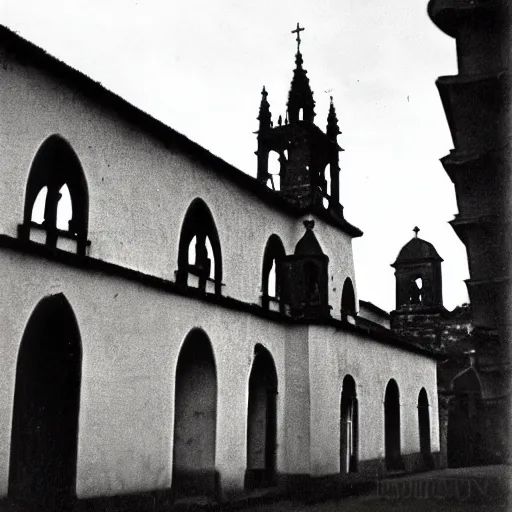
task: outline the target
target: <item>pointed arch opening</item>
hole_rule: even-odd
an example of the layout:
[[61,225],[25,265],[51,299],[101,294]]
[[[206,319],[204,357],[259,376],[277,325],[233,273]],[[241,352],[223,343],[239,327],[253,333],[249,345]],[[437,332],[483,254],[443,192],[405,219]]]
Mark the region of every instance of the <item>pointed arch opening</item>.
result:
[[174,433],[172,486],[176,496],[213,496],[216,492],[215,455],[216,451],[217,393],[217,378],[214,356],[210,341],[205,332],[199,329],[194,329],[187,336],[179,354],[176,368]]
[[269,238],[266,245],[263,258],[262,281],[262,306],[266,309],[271,309],[283,312],[283,304],[281,300],[281,269],[282,263],[285,257],[285,251],[281,239],[273,233]]
[[448,418],[447,441],[447,458],[449,467],[462,467],[479,465],[485,462],[482,457],[482,453],[485,452],[485,427],[480,424],[482,402],[482,395],[480,379],[474,367],[470,367],[455,377],[451,384],[451,389],[454,396],[450,402]]
[[82,351],[81,339],[76,319],[71,307],[64,295],[58,294],[42,299],[31,314],[22,337],[17,361],[12,424],[8,494],[12,500],[38,504],[44,508],[61,510],[76,498],[76,475],[79,417]]
[[201,198],[196,198],[191,203],[185,215],[181,230],[178,257],[178,270],[176,274],[177,282],[183,286],[197,287],[204,292],[220,295],[222,290],[222,259],[220,241],[212,214],[205,202]]
[[356,305],[354,287],[351,278],[347,277],[344,283],[342,293],[341,308],[342,316],[350,315],[355,316],[356,314]]
[[52,135],[43,142],[34,157],[27,182],[23,223],[20,227],[20,235],[27,239],[31,239],[31,230],[42,230],[46,232],[45,244],[55,248],[59,239],[64,238],[76,240],[76,250],[78,254],[85,254],[87,243],[89,198],[87,184],[81,164],[76,154],[68,142],[59,135]]
[[247,426],[247,466],[245,483],[247,488],[261,488],[276,485],[277,418],[277,400],[278,384],[277,373],[273,359],[269,351],[259,344],[255,348],[253,363],[249,379],[249,392]]
[[401,453],[401,429],[400,406],[399,388],[395,380],[391,379],[388,383],[386,389],[384,405],[385,427],[385,450],[386,466],[388,470],[404,470],[404,465]]
[[280,191],[281,183],[281,177],[282,163],[285,158],[284,154],[278,154],[278,152],[272,149],[268,154],[268,174],[267,187],[275,191]]
[[357,471],[359,431],[358,430],[358,404],[355,381],[351,375],[346,375],[343,380],[340,410],[340,473],[345,474]]

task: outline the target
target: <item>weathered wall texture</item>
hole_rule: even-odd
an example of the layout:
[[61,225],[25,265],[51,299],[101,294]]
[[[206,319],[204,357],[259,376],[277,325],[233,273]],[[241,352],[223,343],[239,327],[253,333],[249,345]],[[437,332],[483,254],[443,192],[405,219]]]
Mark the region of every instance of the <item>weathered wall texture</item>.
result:
[[[360,402],[360,460],[375,460],[383,456],[383,403],[386,384],[391,377],[399,383],[402,411],[402,452],[406,454],[419,451],[416,399],[422,386],[427,390],[431,407],[432,451],[437,451],[437,404],[434,360],[327,326],[294,325],[170,293],[94,270],[87,271],[6,249],[0,249],[0,495],[7,493],[12,413],[18,351],[27,321],[41,298],[62,292],[72,307],[80,330],[83,351],[78,454],[77,491],[79,497],[119,494],[170,487],[172,478],[175,378],[179,351],[189,331],[200,327],[211,341],[216,370],[217,396],[215,465],[225,494],[242,491],[246,465],[248,382],[256,343],[269,350],[277,371],[277,473],[292,475],[322,475],[339,473],[339,427],[341,384],[346,373],[354,377]],[[218,230],[222,250],[224,277],[223,294],[251,304],[260,304],[262,263],[265,244],[272,233],[279,235],[289,255],[304,233],[303,219],[294,218],[266,204],[225,177],[202,166],[169,141],[168,147],[131,125],[111,109],[100,106],[26,63],[22,64],[0,54],[0,234],[15,237],[23,216],[25,186],[32,160],[43,141],[56,132],[68,140],[81,161],[89,188],[89,256],[174,282],[177,265],[179,235],[186,210],[193,199],[200,196],[210,208]],[[323,250],[329,257],[329,294],[333,317],[339,318],[342,287],[347,276],[355,280],[350,237],[317,219],[315,233]]]
[[[89,190],[89,222],[90,256],[174,281],[177,268],[178,247],[181,225],[187,209],[194,198],[201,197],[211,210],[220,238],[223,263],[223,294],[251,303],[260,303],[263,253],[269,236],[275,232],[281,239],[288,255],[305,232],[301,219],[293,218],[268,205],[222,176],[211,171],[184,154],[170,143],[168,148],[128,123],[115,112],[95,104],[80,93],[64,87],[42,71],[10,59],[0,70],[2,85],[0,89],[0,137],[3,146],[0,155],[1,181],[0,202],[3,206],[0,218],[0,232],[15,236],[18,224],[22,222],[26,181],[35,154],[46,138],[53,134],[59,134],[69,142],[80,160],[86,177]],[[315,231],[322,247],[329,257],[332,315],[339,318],[342,285],[347,276],[355,283],[351,241],[349,236],[317,220]]]
[[348,373],[355,379],[359,410],[359,461],[384,459],[384,399],[386,387],[390,379],[394,379],[398,384],[400,395],[401,425],[401,450],[403,455],[419,453],[418,396],[422,386],[426,389],[430,406],[431,452],[439,451],[438,436],[437,386],[435,362],[413,353],[406,353],[396,348],[378,344],[367,338],[332,328],[311,326],[310,330],[309,347],[311,386],[311,466],[313,474],[318,475],[339,472],[340,406],[343,379]]

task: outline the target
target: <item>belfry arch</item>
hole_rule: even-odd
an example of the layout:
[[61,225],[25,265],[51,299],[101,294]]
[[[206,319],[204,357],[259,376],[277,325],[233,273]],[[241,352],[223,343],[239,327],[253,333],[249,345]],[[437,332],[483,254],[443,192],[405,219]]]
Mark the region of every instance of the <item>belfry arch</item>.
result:
[[247,455],[246,488],[257,488],[273,486],[276,482],[277,419],[277,390],[278,382],[276,369],[271,353],[260,344],[255,346],[254,359],[249,379],[249,389],[247,427]]
[[[184,218],[181,230],[178,253],[178,270],[176,274],[177,282],[182,286],[188,286],[189,275],[197,276],[199,283],[199,287],[203,292],[207,289],[206,284],[209,279],[213,281],[215,294],[220,295],[222,290],[222,256],[219,235],[211,211],[202,199],[196,198],[190,204]],[[193,262],[189,259],[192,254],[194,258]]]
[[11,500],[38,504],[48,510],[61,510],[76,498],[76,476],[82,353],[80,334],[75,316],[68,301],[62,293],[41,299],[31,315],[25,329],[19,350],[16,372],[11,440],[9,482],[8,494]]
[[[31,227],[43,228],[46,232],[46,244],[55,248],[59,235],[77,240],[77,253],[84,255],[87,243],[89,196],[86,179],[80,161],[68,141],[59,135],[55,134],[49,137],[42,143],[35,156],[28,177],[25,197],[24,216],[23,223],[20,227],[20,235],[29,239]],[[35,219],[34,212],[36,204],[41,210],[41,219]],[[62,225],[62,220],[57,217],[66,217],[66,222]]]
[[215,460],[216,450],[217,390],[217,381],[215,361],[210,341],[205,332],[199,329],[193,329],[187,336],[179,354],[176,369],[175,389],[173,465],[172,487],[176,496],[212,495],[216,492]]

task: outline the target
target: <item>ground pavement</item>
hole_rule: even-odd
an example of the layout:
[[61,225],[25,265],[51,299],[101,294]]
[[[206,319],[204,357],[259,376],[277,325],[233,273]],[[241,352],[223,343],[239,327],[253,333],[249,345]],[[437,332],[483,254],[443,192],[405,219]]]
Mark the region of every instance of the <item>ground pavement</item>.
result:
[[379,482],[377,489],[366,495],[310,504],[287,501],[252,506],[243,510],[251,512],[404,512],[509,512],[507,496],[511,489],[510,478],[512,468],[508,466],[491,466],[487,467],[448,469],[386,479]]

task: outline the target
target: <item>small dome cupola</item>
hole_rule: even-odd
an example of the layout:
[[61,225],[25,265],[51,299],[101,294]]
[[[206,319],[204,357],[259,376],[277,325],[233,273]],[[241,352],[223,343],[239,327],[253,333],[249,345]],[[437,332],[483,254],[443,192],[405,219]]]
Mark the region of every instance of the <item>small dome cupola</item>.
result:
[[418,237],[419,228],[414,228],[415,235],[400,251],[396,260],[391,266],[395,268],[396,284],[396,310],[439,307],[443,305],[442,294],[442,282],[441,267],[442,259],[432,244]]
[[306,30],[297,23],[297,28],[291,32],[297,34],[297,51],[295,59],[296,66],[294,73],[288,98],[287,109],[287,116],[290,123],[301,121],[305,121],[313,123],[315,115],[314,109],[315,103],[306,70],[302,67],[303,63],[303,58],[300,49],[301,38],[300,37],[300,31]]

